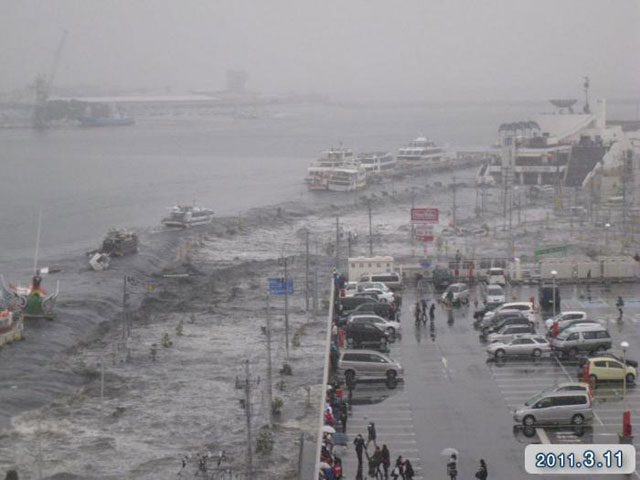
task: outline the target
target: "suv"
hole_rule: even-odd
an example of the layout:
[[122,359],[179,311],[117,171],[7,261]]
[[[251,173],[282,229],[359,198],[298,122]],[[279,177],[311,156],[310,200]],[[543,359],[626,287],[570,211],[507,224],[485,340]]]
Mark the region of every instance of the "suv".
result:
[[556,315],[555,317],[549,318],[544,321],[545,327],[547,330],[551,330],[553,326],[553,323],[557,321],[559,329],[563,329],[566,325],[568,321],[575,320],[586,320],[587,316],[586,312],[580,311],[570,311],[568,312],[562,312]]
[[555,307],[556,311],[560,311],[561,303],[559,290],[558,285],[548,284],[544,284],[539,287],[539,302],[541,306],[542,311],[549,312],[553,310],[554,296],[554,289],[555,291]]
[[481,320],[477,321],[477,325],[484,330],[486,328],[492,328],[501,323],[506,319],[517,318],[528,321],[530,320],[518,311],[514,310],[508,310],[506,311],[500,312],[490,317],[484,316]]
[[535,333],[535,329],[533,325],[527,322],[527,324],[507,324],[495,332],[488,335],[487,339],[489,343],[500,342],[507,343],[514,339],[516,336]]
[[[595,320],[572,320],[565,322],[562,326],[558,328],[557,335],[563,331],[573,327],[588,325],[601,325],[601,323]],[[547,337],[552,337],[554,332],[553,333],[553,326],[547,333]]]
[[494,315],[502,311],[507,310],[517,310],[528,318],[531,322],[535,322],[535,316],[534,312],[533,307],[530,302],[513,302],[509,303],[506,303],[492,311],[488,312],[484,315],[484,319],[490,319]]
[[385,318],[389,320],[396,320],[396,310],[393,305],[373,302],[369,302],[358,306],[351,313],[352,315],[365,314],[374,314],[381,317]]
[[343,376],[348,383],[353,383],[356,379],[363,378],[383,378],[389,380],[394,380],[403,375],[403,367],[397,362],[385,355],[372,350],[344,350],[341,355],[338,362],[338,373]]
[[585,392],[568,392],[563,392],[549,393],[528,401],[520,407],[514,411],[513,417],[516,423],[521,423],[526,426],[532,426],[536,424],[563,423],[570,423],[574,425],[581,425],[592,420],[593,416],[592,403],[590,395]]
[[587,351],[592,352],[597,351],[601,352],[610,348],[612,344],[611,337],[609,333],[605,327],[599,324],[584,324],[573,326],[563,331],[556,337],[551,340],[552,349],[563,354],[567,354],[572,357],[575,357],[579,351]]
[[401,328],[400,322],[395,321],[391,321],[375,315],[369,314],[361,314],[359,315],[352,315],[349,319],[348,323],[367,323],[379,327],[385,331],[392,336],[399,332]]
[[350,297],[341,297],[339,300],[338,312],[340,316],[347,316],[354,310],[361,305],[365,303],[377,303],[377,300],[375,299],[364,297],[352,296]]
[[357,348],[369,345],[370,346],[376,346],[382,351],[386,349],[389,339],[389,334],[380,327],[369,323],[347,322],[346,327],[347,346]]
[[432,280],[435,292],[441,292],[445,290],[448,286],[454,282],[453,274],[447,268],[441,267],[436,267],[432,273]]

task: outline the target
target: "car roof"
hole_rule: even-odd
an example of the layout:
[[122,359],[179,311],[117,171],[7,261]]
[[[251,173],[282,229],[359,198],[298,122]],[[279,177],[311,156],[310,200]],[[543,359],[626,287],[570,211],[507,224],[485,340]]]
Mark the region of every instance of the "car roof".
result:
[[363,314],[354,314],[350,316],[350,319],[361,318],[375,318],[380,319],[386,322],[388,321],[382,317],[379,316],[372,313],[365,313]]
[[610,357],[612,356],[597,356],[593,357],[589,357],[588,361],[589,360],[591,362],[602,360],[618,360],[615,358]]
[[462,286],[467,287],[467,284],[465,283],[454,283],[448,286],[450,287],[459,286],[457,287]]
[[383,353],[375,350],[369,349],[346,349],[348,350],[343,350],[341,354],[342,355],[349,353],[358,353],[375,354],[383,357],[395,363],[397,363],[390,357]]
[[584,314],[586,317],[586,312],[582,311],[565,311],[560,313],[562,314],[560,315],[577,314]]
[[531,307],[531,303],[529,302],[510,302],[503,304],[500,308],[503,310],[505,310],[512,306],[526,306]]
[[500,267],[492,267],[488,270],[491,271],[498,271],[498,270],[502,272],[504,271],[504,269]]
[[607,330],[606,327],[599,323],[578,323],[571,326],[565,330],[568,333],[572,333],[577,331],[592,330]]

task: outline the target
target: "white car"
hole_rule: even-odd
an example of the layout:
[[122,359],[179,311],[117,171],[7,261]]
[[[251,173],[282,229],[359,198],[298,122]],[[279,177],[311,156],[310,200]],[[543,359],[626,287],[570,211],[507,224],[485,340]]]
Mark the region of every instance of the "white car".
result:
[[487,338],[488,342],[491,343],[497,342],[508,343],[517,337],[523,335],[528,334],[535,333],[535,330],[531,324],[527,325],[519,324],[512,324],[510,325],[505,325],[500,331],[489,334]]
[[350,297],[354,295],[356,293],[357,289],[357,282],[348,282],[345,286],[345,295],[346,297]]
[[349,318],[349,322],[360,323],[369,323],[374,325],[382,330],[388,332],[391,336],[401,331],[401,326],[400,322],[385,319],[376,315],[366,314],[362,314],[360,315],[353,315]]
[[380,289],[374,288],[366,288],[363,292],[372,292],[376,294],[379,302],[384,303],[395,303],[395,296],[393,292],[389,291],[384,291]]
[[496,284],[488,285],[486,292],[485,297],[486,304],[491,306],[495,305],[499,305],[504,304],[506,300],[505,293],[502,287]]
[[506,310],[511,311],[517,311],[519,312],[528,318],[530,322],[535,323],[536,320],[534,311],[531,302],[512,302],[510,303],[505,303],[493,310],[486,313],[483,318],[488,320],[495,314]]
[[569,321],[578,320],[586,320],[587,316],[586,312],[580,311],[571,311],[567,312],[562,312],[556,315],[555,317],[546,319],[544,323],[547,330],[551,330],[555,321],[559,322],[558,323],[559,329],[562,329]]
[[527,356],[540,357],[551,352],[551,346],[548,340],[542,336],[534,334],[524,334],[513,339],[509,342],[496,342],[489,345],[486,350],[489,357],[501,358],[508,356]]
[[496,268],[490,268],[488,272],[488,282],[490,285],[493,284],[504,286],[506,285],[506,281],[504,271],[504,269],[495,267]]
[[386,292],[392,292],[392,291],[385,283],[381,282],[358,282],[356,285],[357,291],[364,291],[370,289],[378,289],[382,290]]
[[441,301],[446,302],[450,295],[453,303],[458,302],[467,303],[470,295],[470,291],[468,285],[464,283],[455,283],[448,286],[441,296]]

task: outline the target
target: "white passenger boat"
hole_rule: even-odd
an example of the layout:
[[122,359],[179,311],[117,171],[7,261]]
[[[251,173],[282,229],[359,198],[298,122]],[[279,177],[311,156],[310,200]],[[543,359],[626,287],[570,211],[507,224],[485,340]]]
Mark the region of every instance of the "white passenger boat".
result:
[[188,227],[210,223],[212,222],[214,213],[212,210],[196,206],[182,206],[178,205],[171,208],[170,212],[168,217],[162,219],[162,223],[167,226],[172,227],[188,228]]
[[308,168],[307,175],[305,182],[310,190],[329,190],[329,183],[337,168],[341,168],[348,164],[354,164],[354,157],[353,152],[349,149],[340,148],[333,149],[323,152],[320,158],[312,162]]
[[367,185],[367,172],[359,163],[355,162],[350,164],[346,164],[342,167],[334,168],[330,178],[328,179],[327,190],[332,191],[338,191],[347,192],[359,190],[363,188]]
[[388,152],[367,152],[358,154],[357,159],[370,177],[381,178],[389,176],[393,174],[395,170],[397,162],[395,158]]
[[444,152],[442,148],[436,145],[433,141],[429,140],[425,137],[421,136],[412,141],[408,146],[399,149],[397,157],[398,166],[405,170],[428,170],[436,166],[439,166],[446,162],[444,158]]

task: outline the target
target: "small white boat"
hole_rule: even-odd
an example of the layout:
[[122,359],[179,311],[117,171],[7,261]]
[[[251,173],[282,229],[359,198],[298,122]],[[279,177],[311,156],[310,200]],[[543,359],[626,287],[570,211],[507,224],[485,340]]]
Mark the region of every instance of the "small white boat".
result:
[[334,173],[336,168],[343,167],[345,164],[354,162],[354,157],[353,152],[349,149],[340,148],[336,149],[331,149],[322,153],[319,159],[312,161],[308,168],[305,182],[310,190],[329,190],[329,182]]
[[0,313],[0,346],[19,340],[23,339],[24,326],[21,313],[19,312],[14,312],[7,310],[2,310]]
[[171,208],[170,212],[168,217],[162,219],[162,223],[166,226],[173,227],[187,228],[193,226],[211,223],[213,219],[214,211],[209,209],[196,206],[182,206],[178,205]]

